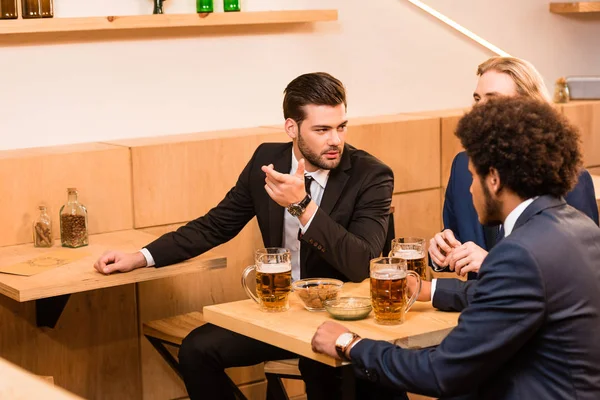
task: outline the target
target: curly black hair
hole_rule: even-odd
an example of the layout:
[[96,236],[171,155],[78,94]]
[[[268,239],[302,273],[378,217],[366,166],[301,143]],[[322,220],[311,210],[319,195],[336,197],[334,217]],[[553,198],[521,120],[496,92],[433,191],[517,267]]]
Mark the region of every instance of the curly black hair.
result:
[[456,133],[480,177],[486,177],[492,167],[496,169],[503,185],[524,199],[542,195],[565,196],[575,185],[582,167],[579,132],[564,117],[549,104],[525,97],[505,97],[490,100],[484,104],[476,106],[460,120]]

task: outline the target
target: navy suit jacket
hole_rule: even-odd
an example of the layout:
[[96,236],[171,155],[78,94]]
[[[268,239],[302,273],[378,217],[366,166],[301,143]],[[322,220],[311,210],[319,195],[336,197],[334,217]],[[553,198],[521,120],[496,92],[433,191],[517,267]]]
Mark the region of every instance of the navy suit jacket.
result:
[[[470,188],[472,181],[472,177],[468,170],[468,156],[464,151],[457,154],[454,158],[446,191],[443,212],[444,229],[450,229],[461,243],[472,241],[482,248],[489,251],[489,247],[485,241],[483,227],[479,222],[477,214],[473,204]],[[598,206],[596,202],[593,181],[588,171],[584,170],[580,175],[575,188],[565,196],[567,203],[587,215],[598,225],[599,221]]]
[[448,292],[438,298],[436,306],[452,306],[463,309],[457,325],[438,347],[416,350],[402,349],[387,342],[364,339],[355,345],[350,354],[357,376],[398,389],[438,397],[443,396],[468,395],[475,399],[563,399],[600,400],[600,335],[596,334],[600,329],[600,229],[588,218],[561,199],[550,196],[541,196],[528,206],[518,219],[512,233],[496,245],[484,260],[477,280],[460,289],[470,288],[470,294]]

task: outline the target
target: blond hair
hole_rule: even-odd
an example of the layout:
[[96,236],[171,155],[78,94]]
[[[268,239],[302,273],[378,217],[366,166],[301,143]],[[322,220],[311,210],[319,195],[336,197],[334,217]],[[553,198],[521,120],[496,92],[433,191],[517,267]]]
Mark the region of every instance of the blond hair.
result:
[[542,77],[532,64],[524,60],[512,57],[492,57],[478,66],[477,75],[480,76],[491,70],[509,75],[515,84],[519,95],[533,98],[539,101],[550,103],[551,101],[548,91]]

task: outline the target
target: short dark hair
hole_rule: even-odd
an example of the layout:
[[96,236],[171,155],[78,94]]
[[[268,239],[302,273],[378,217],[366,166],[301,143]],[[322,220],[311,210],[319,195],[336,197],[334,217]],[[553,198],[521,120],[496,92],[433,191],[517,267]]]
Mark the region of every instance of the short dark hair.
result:
[[481,178],[487,176],[492,167],[498,171],[502,184],[524,199],[547,194],[557,196],[563,196],[575,186],[582,167],[579,132],[549,104],[525,96],[493,99],[482,105],[477,105],[460,120],[456,133],[474,166],[477,174]]
[[302,74],[290,82],[284,91],[283,110],[285,119],[291,118],[296,121],[299,125],[306,117],[303,107],[310,104],[319,105],[336,106],[342,104],[347,108],[345,89],[342,82],[327,73],[321,72]]

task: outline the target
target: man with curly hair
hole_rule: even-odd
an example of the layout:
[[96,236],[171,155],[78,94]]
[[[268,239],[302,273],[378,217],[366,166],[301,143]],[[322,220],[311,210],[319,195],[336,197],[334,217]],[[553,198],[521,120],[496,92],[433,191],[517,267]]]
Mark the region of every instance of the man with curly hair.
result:
[[[403,349],[386,342],[357,338],[340,351],[353,363],[355,373],[386,386],[437,397],[462,395],[474,399],[567,399],[590,400],[600,399],[600,336],[592,333],[600,330],[600,230],[591,219],[566,203],[564,196],[575,184],[582,160],[577,131],[550,105],[531,98],[499,98],[477,106],[460,121],[457,133],[469,157],[469,170],[473,176],[471,191],[475,207],[481,224],[503,223],[506,237],[492,249],[481,266],[478,279],[465,286],[468,290],[434,296],[434,304],[437,308],[463,310],[458,324],[438,347],[416,350]],[[347,328],[334,323],[324,323],[313,337],[313,350],[337,357],[335,342]]]
[[[443,231],[438,233],[430,240],[429,253],[432,266],[436,271],[449,270],[460,276],[468,275],[468,279],[476,279],[478,271],[485,256],[504,235],[503,225],[483,225],[479,223],[469,190],[472,180],[468,170],[468,156],[463,150],[457,154],[453,160],[449,178],[446,187],[443,209]],[[477,67],[478,82],[473,94],[474,103],[479,104],[499,96],[516,96],[527,97],[550,103],[550,98],[542,77],[533,65],[525,60],[512,57],[491,57]],[[598,226],[599,218],[593,182],[590,173],[582,168],[576,186],[564,196],[567,203],[589,216]],[[431,292],[435,293],[437,288],[445,289],[447,285],[454,286],[457,282],[434,280],[431,284]]]

